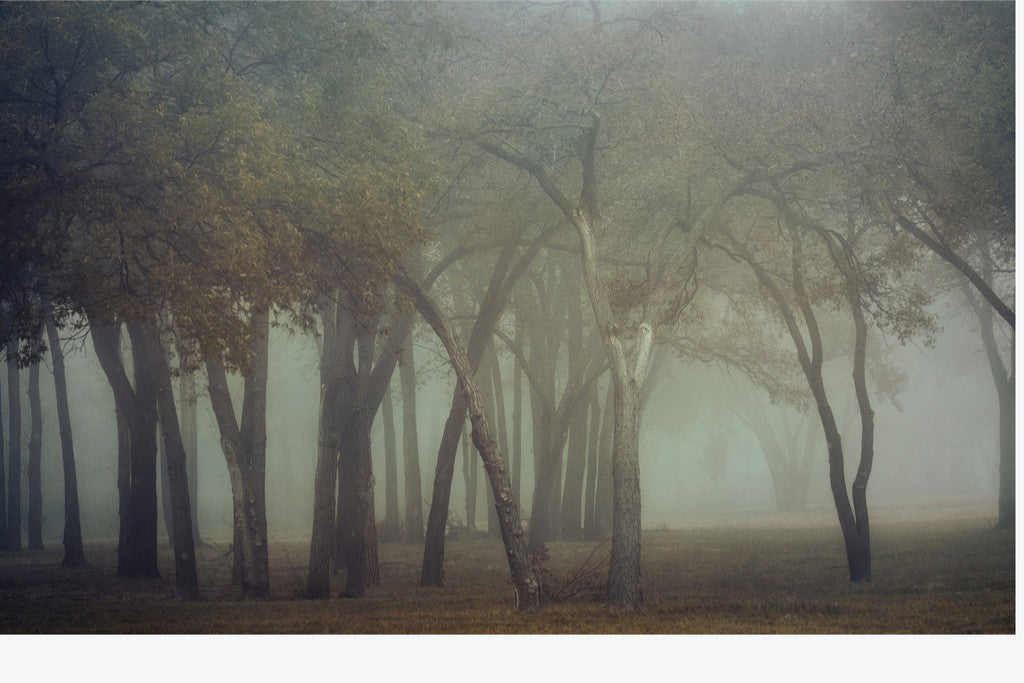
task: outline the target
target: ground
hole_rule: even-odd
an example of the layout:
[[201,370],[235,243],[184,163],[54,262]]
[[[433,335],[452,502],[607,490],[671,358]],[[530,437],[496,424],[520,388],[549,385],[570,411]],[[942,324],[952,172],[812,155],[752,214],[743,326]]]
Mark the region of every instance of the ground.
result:
[[[962,519],[883,519],[873,523],[873,582],[861,585],[849,583],[838,527],[829,519],[773,517],[767,520],[719,521],[677,530],[649,530],[643,534],[643,576],[646,607],[638,612],[611,611],[592,599],[607,559],[608,543],[552,543],[547,561],[549,590],[561,600],[533,613],[515,613],[500,540],[484,536],[453,538],[447,544],[445,587],[425,588],[417,585],[422,550],[414,545],[386,544],[381,546],[382,584],[363,599],[302,600],[308,544],[301,539],[271,539],[272,600],[240,601],[230,583],[230,556],[227,543],[216,543],[197,552],[202,600],[185,604],[174,599],[170,549],[162,548],[161,567],[166,575],[160,580],[126,580],[115,577],[115,546],[110,543],[86,543],[89,568],[60,569],[60,545],[41,551],[0,554],[0,633],[809,633],[1014,633],[1015,623],[1014,532],[992,529],[992,521],[981,516]],[[343,577],[336,577],[336,593],[343,589]]]

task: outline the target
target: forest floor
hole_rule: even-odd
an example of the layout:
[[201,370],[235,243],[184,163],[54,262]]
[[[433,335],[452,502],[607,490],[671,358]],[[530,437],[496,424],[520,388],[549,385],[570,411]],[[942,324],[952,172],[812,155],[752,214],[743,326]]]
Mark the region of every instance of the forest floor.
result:
[[[992,529],[991,519],[979,518],[950,520],[892,518],[873,521],[873,582],[858,585],[849,583],[840,535],[835,523],[782,520],[644,531],[643,544],[644,609],[636,612],[609,610],[596,601],[607,564],[609,543],[555,542],[549,548],[547,585],[556,600],[535,613],[515,613],[501,541],[482,535],[450,538],[447,544],[444,588],[423,588],[417,584],[422,551],[417,545],[381,544],[381,584],[362,599],[303,600],[308,541],[271,539],[272,599],[260,601],[240,601],[231,585],[229,544],[215,543],[198,550],[201,600],[184,604],[173,597],[173,572],[169,548],[161,547],[162,580],[128,580],[115,577],[116,553],[112,543],[86,543],[87,568],[60,569],[60,545],[42,551],[0,552],[0,633],[572,633],[768,634],[777,633],[1014,633],[1015,624],[1015,532]],[[344,589],[343,575],[335,578],[335,596]]]

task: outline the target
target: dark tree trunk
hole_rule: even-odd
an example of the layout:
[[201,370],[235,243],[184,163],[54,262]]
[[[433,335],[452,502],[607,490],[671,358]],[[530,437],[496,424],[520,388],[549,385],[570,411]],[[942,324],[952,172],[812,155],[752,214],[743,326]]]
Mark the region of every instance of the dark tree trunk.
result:
[[405,489],[405,530],[407,543],[422,543],[424,538],[422,503],[422,488],[418,444],[418,428],[416,422],[416,374],[411,332],[403,346],[400,370],[400,378],[402,394],[403,428],[403,458]]
[[52,359],[57,413],[62,456],[64,483],[64,525],[63,536],[64,556],[62,560],[62,566],[76,567],[85,565],[85,560],[82,539],[76,468],[68,399],[64,356],[54,319],[47,317],[45,324]]
[[250,348],[249,367],[244,379],[241,419],[236,418],[222,361],[218,358],[207,359],[211,403],[218,425],[232,489],[234,558],[242,596],[246,598],[264,598],[270,595],[266,506],[265,464],[266,460],[266,393],[268,358],[269,315],[265,310],[253,315],[254,337]]
[[8,399],[9,428],[8,435],[7,516],[7,549],[16,551],[21,549],[21,408],[20,373],[17,358],[17,341],[8,341],[7,346]]
[[118,493],[118,515],[119,523],[117,575],[125,575],[129,570],[129,539],[131,488],[130,471],[131,449],[127,417],[120,408],[115,407],[115,412],[117,436],[117,467],[116,478]]
[[197,417],[197,394],[195,380],[195,375],[191,372],[181,374],[179,385],[179,397],[180,403],[179,418],[181,435],[186,457],[186,471],[189,487],[189,497],[191,508],[192,531],[194,543],[198,548],[205,545],[200,535],[198,517],[198,440]]
[[195,600],[199,594],[194,544],[192,534],[191,509],[186,470],[185,454],[180,433],[176,408],[172,391],[171,374],[166,352],[159,337],[159,332],[153,324],[139,324],[137,331],[133,331],[134,322],[128,326],[136,354],[141,351],[150,367],[154,378],[154,388],[160,428],[162,434],[163,458],[166,462],[170,511],[170,525],[173,540],[176,596],[183,600]]
[[381,540],[387,542],[399,542],[402,537],[401,523],[398,498],[398,476],[396,435],[391,392],[390,388],[385,392],[382,404],[382,413],[384,440],[385,479],[385,517],[381,532]]
[[847,296],[855,323],[855,339],[853,369],[853,379],[861,422],[861,450],[858,468],[851,490],[858,539],[857,550],[859,556],[856,561],[857,575],[852,572],[855,564],[851,561],[851,581],[870,581],[872,577],[869,518],[866,491],[873,463],[874,449],[874,415],[867,390],[866,377],[866,360],[867,328],[855,273],[851,269],[843,268],[847,283]]
[[164,527],[168,537],[168,544],[174,548],[174,529],[172,508],[171,504],[170,481],[167,459],[166,446],[163,440],[158,440],[158,458],[160,483],[161,511],[164,523]]
[[39,380],[39,363],[34,363],[29,367],[28,388],[28,396],[30,412],[30,433],[28,445],[29,456],[28,469],[28,487],[29,491],[28,512],[28,550],[43,550],[42,531],[42,491],[41,470],[42,448],[42,422]]
[[350,365],[352,348],[347,338],[350,332],[345,330],[339,335],[336,304],[321,301],[321,318],[324,330],[320,366],[320,383],[321,389],[317,460],[314,485],[313,518],[307,584],[308,597],[316,599],[327,598],[330,592],[331,561],[336,548],[335,523],[338,462],[342,445],[342,416],[347,397],[343,379],[344,372],[343,363],[346,349]]
[[604,602],[612,606],[634,608],[643,604],[640,570],[640,508],[639,463],[640,387],[634,382],[616,384],[617,395],[615,401],[615,442],[613,450],[616,456],[613,460],[614,477],[612,541],[608,583]]
[[351,444],[354,452],[350,479],[357,485],[348,489],[352,496],[352,522],[347,535],[343,540],[345,564],[347,569],[346,586],[346,595],[350,597],[362,597],[369,587],[379,585],[380,579],[374,505],[370,433],[372,417],[365,405],[358,405],[350,421],[354,427]]
[[3,406],[2,393],[0,391],[0,551],[7,551],[7,536],[8,530],[6,497],[7,493],[5,469],[7,464],[5,455],[6,443],[4,437],[2,404]]
[[139,343],[139,323],[130,323],[128,327],[131,338],[135,385],[134,389],[129,381],[120,357],[120,324],[95,324],[91,330],[97,356],[114,393],[116,408],[122,415],[127,438],[127,466],[119,478],[127,493],[127,501],[123,510],[121,542],[123,547],[119,549],[119,576],[159,578],[157,555],[157,425],[156,382],[152,368],[146,360]]
[[999,438],[1000,448],[998,508],[997,527],[1007,529],[1015,528],[1015,397],[1014,376],[1012,371],[1008,380],[999,393]]

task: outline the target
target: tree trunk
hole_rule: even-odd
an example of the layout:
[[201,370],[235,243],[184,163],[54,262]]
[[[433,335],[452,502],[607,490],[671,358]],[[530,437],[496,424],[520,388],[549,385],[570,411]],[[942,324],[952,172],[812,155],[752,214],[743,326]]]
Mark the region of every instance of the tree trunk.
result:
[[7,342],[8,401],[9,407],[7,501],[7,550],[21,550],[21,403],[20,374],[17,358],[18,345],[16,340]]
[[597,479],[594,506],[594,526],[590,538],[595,541],[610,536],[612,529],[614,483],[612,469],[612,458],[614,439],[614,396],[615,388],[613,382],[609,382],[606,394],[601,425],[598,456]]
[[874,457],[874,415],[867,390],[866,377],[866,360],[867,328],[855,273],[844,268],[844,276],[847,281],[847,296],[855,323],[855,340],[853,366],[853,379],[861,422],[861,454],[851,493],[858,538],[857,550],[859,554],[856,565],[858,575],[854,576],[854,563],[851,563],[851,581],[870,581],[872,577],[871,562],[869,517],[866,493]]
[[438,458],[435,468],[432,496],[427,522],[420,585],[427,586],[442,586],[444,577],[443,564],[447,518],[450,503],[451,485],[454,473],[455,454],[463,429],[466,408],[462,393],[457,386],[438,450]]
[[362,597],[369,587],[379,585],[380,579],[374,505],[370,433],[372,417],[368,408],[364,404],[356,406],[351,421],[354,428],[351,445],[354,452],[353,467],[350,473],[355,486],[348,489],[352,496],[352,522],[348,536],[344,539],[345,549],[344,555],[347,569],[346,586],[346,595],[350,597]]
[[526,550],[525,537],[517,509],[513,502],[509,478],[489,425],[484,414],[481,400],[475,384],[471,362],[468,354],[464,351],[452,325],[444,319],[436,305],[416,283],[399,274],[397,283],[411,295],[417,308],[441,340],[449,355],[456,373],[464,402],[468,408],[472,429],[472,439],[482,458],[491,486],[500,522],[503,542],[508,560],[517,610],[533,609],[540,605],[541,586]]
[[253,315],[254,336],[250,349],[248,373],[244,377],[241,419],[237,421],[222,361],[218,358],[207,359],[211,404],[218,425],[232,489],[234,547],[242,597],[262,598],[270,596],[265,481],[266,441],[266,392],[268,357],[269,315],[266,310]]
[[120,576],[159,578],[157,558],[157,465],[156,461],[157,425],[156,380],[139,344],[138,323],[128,325],[131,339],[135,386],[130,384],[120,357],[120,323],[104,324],[93,318],[92,335],[97,356],[114,394],[116,410],[121,414],[123,431],[119,430],[119,459],[125,457],[123,469],[119,467],[119,489],[127,494],[122,501],[118,572]]
[[998,507],[997,528],[1010,529],[1015,528],[1015,389],[1014,374],[1012,370],[1009,378],[999,393],[999,434],[1000,450]]
[[206,545],[200,536],[198,518],[198,440],[197,417],[197,395],[194,372],[182,373],[179,382],[179,398],[180,402],[179,417],[181,435],[186,457],[186,471],[189,487],[189,498],[191,506],[192,529],[194,543],[198,548]]
[[[509,466],[508,456],[509,448],[509,438],[504,395],[504,389],[499,359],[492,343],[491,350],[491,380],[490,384],[491,392],[494,402],[494,422],[496,426],[500,452],[505,460],[506,470]],[[488,533],[493,536],[500,536],[500,529],[497,518],[496,509],[493,505],[488,507]]]
[[63,536],[64,556],[62,560],[62,566],[76,567],[85,565],[85,559],[82,538],[76,468],[68,399],[64,357],[55,323],[52,318],[47,317],[45,325],[49,343],[53,368],[57,414],[61,446],[64,484],[64,525]]
[[172,391],[171,374],[166,352],[161,343],[158,329],[152,324],[139,324],[138,330],[133,332],[134,323],[129,323],[129,333],[133,338],[133,347],[141,350],[152,370],[155,383],[154,387],[163,447],[163,455],[166,463],[170,509],[170,524],[174,554],[176,596],[183,600],[195,600],[199,594],[192,526],[184,447],[181,439],[176,408]]
[[416,422],[416,375],[412,337],[410,332],[403,347],[400,369],[400,378],[402,394],[403,428],[403,458],[405,489],[405,529],[407,543],[422,543],[424,538],[422,503],[422,489],[418,445],[418,428]]
[[561,498],[560,525],[561,537],[566,540],[580,540],[582,536],[581,513],[587,455],[588,417],[589,401],[579,401],[573,413],[569,434],[567,453],[564,492]]
[[478,488],[476,458],[471,449],[469,436],[464,429],[461,438],[462,449],[464,485],[465,491],[465,522],[467,534],[475,534],[476,529],[477,490]]
[[586,453],[586,478],[584,483],[583,504],[583,528],[581,534],[585,540],[594,540],[596,536],[595,529],[595,511],[598,464],[602,412],[598,385],[595,383],[590,392],[589,401],[589,432]]
[[42,491],[41,470],[42,448],[42,422],[39,380],[39,363],[34,363],[29,367],[28,388],[28,396],[30,411],[30,425],[28,475],[29,500],[28,505],[28,550],[43,550],[42,531]]
[[161,513],[163,518],[165,530],[167,534],[169,546],[174,547],[174,528],[170,489],[170,480],[167,462],[166,446],[163,440],[158,440],[158,457],[160,484],[161,508]]
[[639,462],[640,386],[633,382],[616,383],[614,438],[613,454],[614,508],[609,576],[605,600],[608,605],[631,608],[638,607],[643,603],[640,570],[640,511]]
[[[519,357],[515,355],[513,369],[513,390],[511,462],[511,468],[513,500],[517,508],[521,507],[522,455],[522,370]],[[521,319],[517,316],[515,331],[515,343],[521,347],[523,339],[523,324]]]
[[[5,471],[6,467],[4,430],[3,427],[2,392],[0,392],[0,551],[7,551],[7,545],[8,524],[7,519],[7,505],[6,498],[7,492]],[[0,308],[0,313],[2,313],[2,308]]]
[[401,540],[402,534],[398,498],[398,476],[396,435],[391,392],[390,388],[385,392],[382,404],[382,414],[384,438],[385,480],[385,517],[381,532],[381,540],[388,542],[397,542]]

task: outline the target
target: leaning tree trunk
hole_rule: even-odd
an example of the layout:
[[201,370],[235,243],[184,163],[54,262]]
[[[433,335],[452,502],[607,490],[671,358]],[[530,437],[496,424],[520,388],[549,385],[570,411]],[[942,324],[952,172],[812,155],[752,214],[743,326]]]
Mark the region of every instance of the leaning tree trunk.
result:
[[533,609],[540,605],[541,593],[540,581],[526,551],[526,544],[518,509],[514,504],[508,474],[483,411],[483,406],[475,382],[470,358],[464,350],[451,323],[444,318],[439,308],[419,285],[400,273],[395,282],[412,297],[417,309],[439,337],[448,352],[462,390],[461,395],[470,416],[473,442],[480,454],[491,485],[510,571],[516,606],[519,610]]
[[29,456],[28,471],[29,496],[28,513],[28,550],[43,550],[42,531],[42,487],[41,472],[42,450],[42,422],[39,380],[39,362],[29,366],[28,396],[30,411],[30,435],[28,445]]
[[[491,361],[490,366],[491,372],[490,391],[493,402],[493,413],[495,417],[493,423],[496,427],[500,451],[505,461],[506,468],[509,468],[508,454],[509,440],[503,383],[499,359],[492,343],[491,350]],[[493,506],[488,506],[488,534],[495,536],[500,536],[500,529]]]
[[463,462],[463,472],[465,495],[465,522],[466,532],[471,535],[476,533],[476,517],[478,484],[476,458],[472,451],[470,444],[470,436],[464,430],[461,439],[461,447]]
[[68,399],[64,357],[54,320],[48,317],[45,323],[52,360],[59,431],[61,446],[64,481],[64,526],[63,537],[64,555],[61,566],[79,567],[85,565],[85,559],[82,538],[76,468]]
[[412,543],[422,543],[424,536],[422,501],[422,488],[418,444],[418,430],[416,422],[416,380],[412,336],[411,332],[402,350],[400,370],[400,379],[402,395],[403,430],[403,462],[405,489],[405,525],[406,541]]
[[7,502],[7,549],[16,551],[21,549],[21,405],[20,375],[17,357],[17,341],[8,341],[7,346],[8,401],[9,408]]
[[[516,506],[521,506],[522,456],[522,378],[523,374],[518,356],[514,356],[513,364],[513,404],[512,411],[511,468],[513,499]],[[514,342],[521,348],[523,340],[523,324],[521,319],[517,316]]]
[[870,532],[867,498],[867,487],[872,467],[874,452],[874,415],[867,390],[866,377],[866,361],[867,327],[854,273],[847,269],[843,274],[847,279],[847,297],[850,304],[855,324],[855,338],[853,368],[853,379],[861,421],[861,450],[858,468],[851,490],[858,540],[857,550],[860,555],[857,562],[858,576],[854,578],[851,570],[851,580],[870,581],[872,577],[871,565]]

